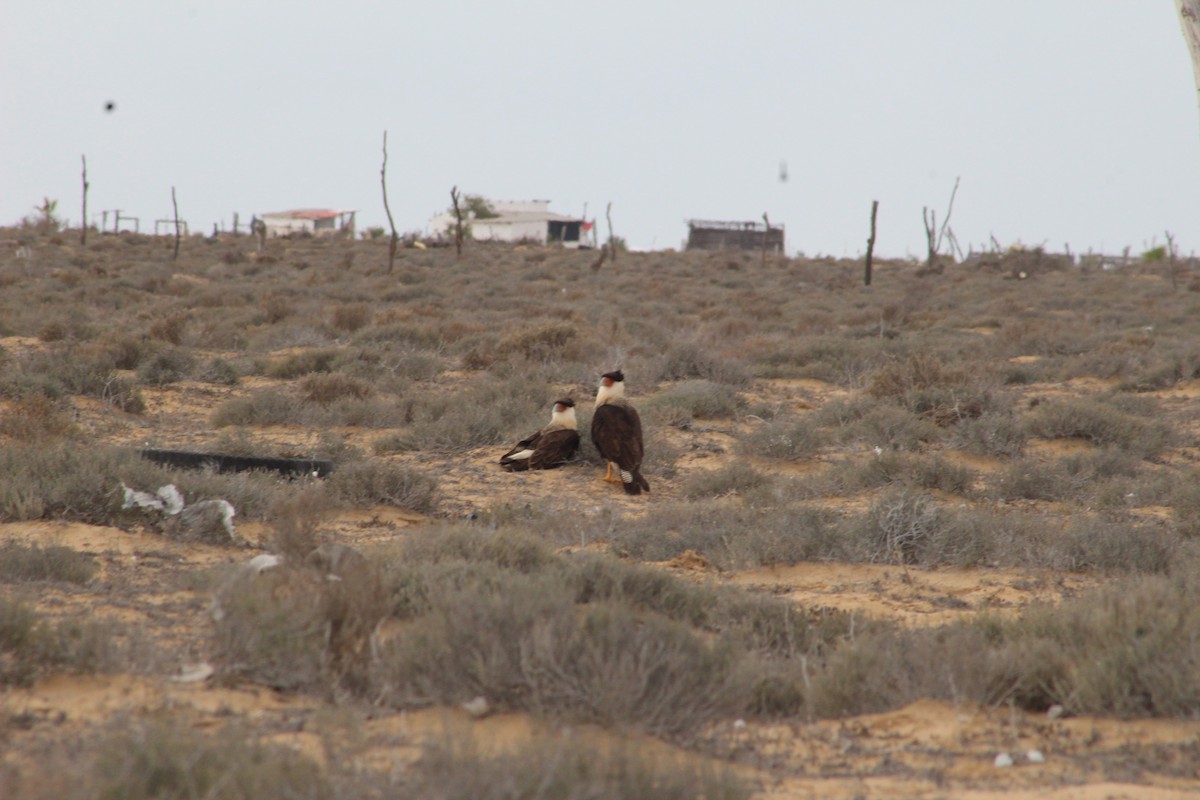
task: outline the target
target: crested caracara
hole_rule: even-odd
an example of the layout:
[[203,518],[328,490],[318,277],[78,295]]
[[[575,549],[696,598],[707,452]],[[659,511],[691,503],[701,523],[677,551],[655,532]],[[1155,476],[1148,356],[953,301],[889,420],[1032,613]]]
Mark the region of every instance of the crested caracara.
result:
[[607,468],[604,481],[616,482],[612,476],[614,463],[626,494],[636,495],[651,488],[640,472],[644,452],[642,428],[639,415],[624,397],[624,376],[620,370],[603,374],[596,397],[591,426],[591,438],[601,456],[605,459]]
[[533,469],[549,469],[560,466],[574,455],[578,448],[580,439],[577,429],[574,400],[564,398],[556,401],[553,407],[550,424],[521,441],[501,458],[499,464],[508,471],[521,471]]

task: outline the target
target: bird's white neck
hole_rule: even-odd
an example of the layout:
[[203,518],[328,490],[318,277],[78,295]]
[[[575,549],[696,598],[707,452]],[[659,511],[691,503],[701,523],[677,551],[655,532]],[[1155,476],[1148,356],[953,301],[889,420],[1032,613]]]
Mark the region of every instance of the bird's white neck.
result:
[[569,407],[562,411],[557,410],[557,405],[552,412],[551,425],[573,430],[577,429],[577,420],[574,407]]
[[609,387],[602,381],[598,390],[595,401],[595,408],[610,402],[622,399],[624,395],[625,382],[615,382]]

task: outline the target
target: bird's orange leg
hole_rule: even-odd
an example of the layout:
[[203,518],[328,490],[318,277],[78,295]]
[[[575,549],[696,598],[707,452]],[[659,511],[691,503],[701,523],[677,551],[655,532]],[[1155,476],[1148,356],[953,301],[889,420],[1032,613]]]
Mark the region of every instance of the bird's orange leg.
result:
[[617,478],[613,477],[613,462],[606,462],[607,471],[602,481],[613,483],[617,483],[622,482]]

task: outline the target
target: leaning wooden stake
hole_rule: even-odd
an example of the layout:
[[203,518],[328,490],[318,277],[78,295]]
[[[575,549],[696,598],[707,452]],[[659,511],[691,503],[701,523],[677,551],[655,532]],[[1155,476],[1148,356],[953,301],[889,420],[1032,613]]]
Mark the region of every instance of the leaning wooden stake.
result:
[[769,240],[770,226],[768,214],[764,211],[763,218],[765,227],[761,257],[761,266],[765,267],[766,263]]
[[381,171],[381,181],[383,201],[391,232],[388,250],[388,265],[387,272],[392,274],[398,243],[398,237],[388,200],[386,184],[387,149],[387,132],[386,129],[383,133],[383,155]]
[[872,281],[873,254],[876,238],[876,228],[877,210],[879,204],[877,200],[873,200],[870,219],[870,235],[867,241],[867,248],[865,261],[864,282],[864,286],[870,286]]
[[464,233],[463,235],[462,211],[459,202],[460,196],[456,185],[451,190],[452,205],[456,220],[455,242],[456,248],[456,257],[461,257]]
[[612,202],[608,202],[606,209],[606,218],[608,226],[609,235],[608,242],[608,246],[611,258],[614,264],[617,259],[616,244],[613,232],[611,213]]
[[87,197],[89,186],[87,178],[86,155],[81,156],[82,162],[82,213],[81,234],[80,241],[81,245],[86,245],[87,231],[88,227],[87,220]]
[[180,246],[180,225],[175,187],[173,186],[171,191],[174,214],[175,239],[174,243],[173,260],[177,260]]

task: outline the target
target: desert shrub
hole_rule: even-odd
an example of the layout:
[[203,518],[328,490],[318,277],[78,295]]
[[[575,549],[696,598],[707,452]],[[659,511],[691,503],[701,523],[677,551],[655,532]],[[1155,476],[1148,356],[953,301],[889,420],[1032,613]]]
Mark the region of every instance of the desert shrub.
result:
[[537,362],[552,361],[567,358],[575,360],[581,356],[577,346],[579,333],[578,325],[567,321],[546,321],[536,325],[527,325],[502,335],[496,345],[496,352],[500,357],[517,356],[527,361]]
[[268,377],[283,380],[289,380],[313,373],[323,373],[332,371],[340,355],[340,350],[332,348],[316,348],[289,355],[280,360],[274,360],[269,362],[264,372]]
[[800,497],[847,495],[891,485],[965,494],[972,490],[975,475],[967,468],[955,465],[938,455],[920,455],[891,451],[884,451],[855,459],[838,462],[824,471],[800,478],[791,486],[791,495]]
[[267,512],[266,516],[270,529],[268,545],[271,552],[281,555],[288,561],[300,562],[325,542],[321,529],[336,508],[336,499],[325,484],[311,484],[298,491],[276,498]]
[[1170,530],[1127,519],[1108,520],[1092,516],[1078,516],[1072,518],[1057,536],[1050,537],[1041,543],[1039,558],[1050,568],[1073,571],[1102,571],[1164,574],[1183,551],[1180,540]]
[[908,564],[931,563],[929,552],[930,546],[946,528],[944,517],[934,500],[924,493],[900,489],[886,493],[873,503],[866,513],[852,518],[844,525],[845,533],[862,560],[874,563],[878,562]]
[[1034,458],[1020,458],[1012,461],[995,476],[991,486],[991,494],[999,499],[1010,500],[1017,499],[1055,501],[1076,496],[1086,485],[1086,476],[1068,473],[1062,461],[1047,462]]
[[1046,689],[1050,699],[1077,713],[1128,716],[1193,716],[1200,711],[1200,609],[1195,582],[1182,577],[1130,577],[1083,597],[1065,601],[1059,608],[1036,607],[1022,614],[1021,624],[1012,626],[1008,636],[1024,644],[1045,642],[1057,651],[1061,667],[1050,676]]
[[[507,442],[516,430],[526,432],[545,424],[542,414],[548,403],[544,387],[546,383],[526,369],[501,379],[489,378],[473,382],[454,393],[429,391],[415,392],[404,400],[405,416],[411,424],[406,434],[407,449],[435,450],[450,452]],[[585,429],[585,421],[580,419],[581,429]]]
[[751,382],[752,375],[739,361],[715,354],[712,347],[704,347],[694,342],[671,342],[658,362],[647,372],[648,376],[653,375],[656,381],[678,381],[701,380],[729,387],[745,387]]
[[916,450],[924,443],[937,441],[941,435],[937,426],[932,422],[906,409],[890,405],[876,405],[856,420],[847,423],[833,430],[834,439],[843,444],[853,444],[871,448],[878,447],[885,450]]
[[135,454],[99,446],[81,447],[60,442],[52,444],[20,443],[0,448],[0,473],[7,477],[0,485],[0,519],[11,521],[60,517],[98,524],[108,523],[117,516],[122,498],[119,475],[126,469],[135,467],[138,459]]
[[757,508],[703,504],[657,506],[640,518],[624,520],[609,536],[614,550],[640,560],[657,561],[672,559],[690,550],[701,555],[719,569],[737,569],[776,564],[793,564],[801,561],[845,558],[849,554],[834,527],[823,514],[810,508],[780,505]]
[[358,507],[386,504],[400,507],[423,513],[433,511],[437,504],[437,480],[426,472],[414,467],[394,463],[373,461],[360,461],[342,465],[327,479],[330,489],[345,503]]
[[286,393],[276,390],[262,389],[254,392],[246,397],[233,398],[224,402],[212,412],[212,425],[217,428],[232,426],[259,426],[293,424],[299,422],[299,401]]
[[745,455],[794,461],[805,460],[815,455],[825,443],[825,436],[806,418],[780,417],[758,425],[749,433],[740,438],[737,445],[737,451]]
[[0,391],[9,396],[20,397],[33,393],[41,393],[53,398],[74,394],[95,397],[122,411],[137,414],[145,410],[145,404],[133,381],[115,373],[113,354],[100,349],[82,348],[76,349],[54,348],[30,357],[20,370],[5,376],[5,384]]
[[65,409],[45,395],[39,393],[27,395],[14,401],[6,411],[0,413],[0,436],[7,436],[15,440],[46,442],[76,434],[78,430]]
[[598,751],[593,746],[570,738],[537,736],[533,741],[499,754],[485,754],[476,747],[450,742],[430,743],[415,766],[411,780],[412,797],[437,797],[443,800],[511,800],[515,798],[604,798],[608,800],[637,800],[652,797],[664,800],[689,800],[702,797],[708,800],[739,800],[750,797],[749,787],[731,771],[706,766],[694,767],[683,761],[652,759],[630,748],[620,747]]
[[760,472],[744,462],[735,462],[727,466],[694,474],[688,479],[683,488],[683,495],[689,499],[710,498],[736,494],[749,500],[767,495],[773,482],[770,476]]
[[884,365],[871,375],[866,391],[869,396],[898,403],[909,410],[942,426],[953,425],[963,420],[978,418],[993,405],[990,386],[978,377],[961,368],[950,367],[935,354],[920,353]]
[[84,752],[83,764],[73,763],[73,785],[55,786],[53,777],[47,788],[62,794],[36,792],[33,797],[96,798],[103,800],[156,800],[160,798],[205,797],[223,800],[252,800],[256,798],[294,798],[298,800],[332,800],[335,796],[330,782],[314,761],[287,746],[270,743],[234,725],[211,733],[196,728],[176,715],[163,712],[144,720],[115,719]]
[[951,444],[968,452],[985,456],[1013,458],[1023,454],[1028,435],[1011,412],[986,412],[976,418],[964,420],[955,427]]
[[331,322],[334,328],[350,333],[356,332],[370,323],[372,315],[370,306],[363,303],[354,303],[352,304],[339,304],[333,308]]
[[300,382],[300,390],[305,400],[323,405],[327,405],[342,398],[364,399],[371,394],[371,386],[363,381],[338,373],[312,373],[305,376]]
[[653,734],[677,737],[693,736],[704,723],[736,709],[738,700],[730,679],[737,656],[731,647],[709,644],[682,625],[657,616],[639,615],[620,605],[591,604],[577,609],[572,602],[572,588],[556,576],[511,574],[501,582],[438,590],[429,613],[409,623],[404,634],[385,645],[381,656],[385,701],[396,705],[458,703],[482,695],[497,707],[523,709],[606,725],[633,724]]
[[60,621],[52,621],[18,600],[0,596],[0,686],[27,686],[52,671],[67,671],[86,674],[113,668],[123,660],[118,641],[119,629],[112,622],[73,618]]
[[138,379],[143,383],[155,386],[162,386],[187,378],[195,367],[195,358],[190,351],[176,347],[157,351],[138,365],[136,373]]
[[677,425],[685,425],[695,419],[729,418],[736,415],[744,403],[732,388],[705,380],[693,380],[679,384],[653,396],[644,405],[645,411],[668,420]]
[[0,580],[6,583],[40,581],[55,581],[79,584],[85,584],[93,577],[99,567],[92,556],[62,546],[52,545],[44,548],[36,544],[26,545],[14,540],[8,540],[0,544]]
[[148,326],[147,333],[150,338],[160,340],[177,347],[182,344],[184,331],[188,322],[188,315],[183,313],[174,313],[155,320]]
[[1128,450],[1143,458],[1155,455],[1171,443],[1172,436],[1169,426],[1159,419],[1145,419],[1121,409],[1113,398],[1067,398],[1046,400],[1025,415],[1024,427],[1032,435],[1044,438],[1080,438],[1100,446],[1112,446]]
[[226,360],[218,357],[211,360],[200,368],[195,377],[200,381],[229,386],[237,385],[241,377],[236,367]]

